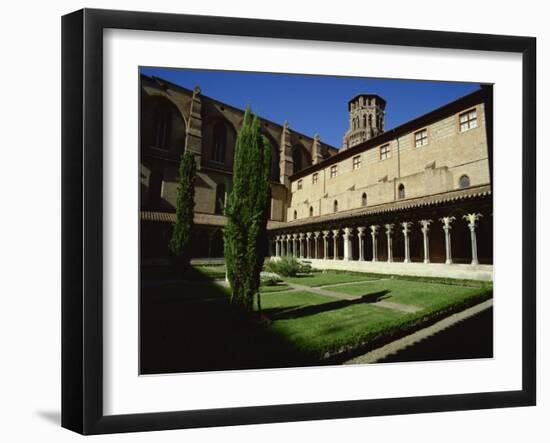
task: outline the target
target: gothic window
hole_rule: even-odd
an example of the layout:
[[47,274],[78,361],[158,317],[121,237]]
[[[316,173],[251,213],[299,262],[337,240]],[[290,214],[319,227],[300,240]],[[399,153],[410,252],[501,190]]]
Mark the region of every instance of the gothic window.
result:
[[308,151],[301,145],[295,145],[292,149],[293,169],[293,173],[297,173],[311,165],[311,157]]
[[470,178],[466,175],[462,175],[459,180],[459,187],[462,189],[470,187]]
[[336,199],[333,204],[333,212],[336,212],[334,213],[338,212],[338,202]]
[[337,165],[332,165],[330,169],[330,178],[333,178],[337,176]]
[[312,176],[312,184],[314,184],[314,185],[318,183],[318,173],[314,173]]
[[226,150],[227,138],[227,134],[226,127],[224,123],[220,121],[215,124],[213,134],[213,141],[212,160],[219,163],[225,163]]
[[372,126],[372,114],[369,114],[368,117],[368,127],[371,128]]
[[312,205],[309,209],[309,216],[312,217],[314,212]]
[[158,171],[152,171],[149,178],[148,201],[150,207],[156,207],[160,204],[162,189],[162,182],[163,180],[162,173]]
[[464,132],[470,129],[476,128],[478,126],[477,123],[477,114],[475,109],[468,111],[459,115],[460,132]]
[[215,211],[216,214],[223,214],[224,209],[225,205],[226,195],[225,184],[221,183],[223,184],[217,184],[216,189]]
[[427,129],[425,129],[415,132],[414,137],[415,143],[415,147],[420,147],[424,146],[428,144],[428,140]]
[[362,195],[361,205],[363,206],[367,206],[367,195],[368,194],[364,193]]
[[387,144],[380,147],[380,159],[383,160],[390,158],[390,148],[389,144]]
[[404,199],[405,197],[405,186],[402,184],[400,184],[398,188],[398,198],[400,199]]
[[302,189],[303,182],[301,178],[300,180],[298,180],[297,184],[297,188],[298,190],[302,190]]
[[154,124],[155,136],[155,147],[161,149],[168,150],[170,141],[171,131],[172,116],[170,106],[164,102],[159,103],[156,109],[155,116]]
[[293,215],[294,220],[298,219],[297,218],[297,212],[295,209]]
[[367,117],[365,113],[363,116],[363,127],[366,128],[367,126]]

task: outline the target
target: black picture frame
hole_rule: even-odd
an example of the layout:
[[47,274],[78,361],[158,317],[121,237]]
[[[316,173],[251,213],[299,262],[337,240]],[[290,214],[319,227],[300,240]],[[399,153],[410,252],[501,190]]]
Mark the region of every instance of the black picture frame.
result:
[[[340,418],[525,406],[536,404],[536,95],[536,38],[525,37],[309,23],[141,12],[83,9],[64,16],[62,24],[62,426],[83,434],[95,434]],[[447,48],[518,53],[522,55],[523,80],[522,85],[523,230],[522,235],[522,389],[515,391],[492,392],[298,404],[289,404],[105,416],[103,410],[102,278],[103,258],[103,182],[103,122],[103,31],[108,28],[339,42],[345,42],[432,48]]]

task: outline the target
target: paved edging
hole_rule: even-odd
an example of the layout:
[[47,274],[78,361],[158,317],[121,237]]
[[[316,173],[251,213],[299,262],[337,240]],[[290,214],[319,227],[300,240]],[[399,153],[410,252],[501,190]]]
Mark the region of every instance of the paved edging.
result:
[[493,306],[493,300],[492,298],[481,303],[457,313],[451,315],[429,326],[388,344],[347,361],[342,364],[363,364],[374,363],[417,343],[433,335],[481,312]]

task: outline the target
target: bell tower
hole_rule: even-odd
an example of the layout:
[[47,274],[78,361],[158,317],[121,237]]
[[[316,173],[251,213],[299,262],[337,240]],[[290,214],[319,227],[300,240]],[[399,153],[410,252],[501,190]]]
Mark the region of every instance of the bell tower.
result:
[[348,102],[349,122],[349,128],[344,136],[342,149],[344,150],[370,139],[384,132],[384,121],[386,101],[383,98],[375,94],[359,94],[354,97]]

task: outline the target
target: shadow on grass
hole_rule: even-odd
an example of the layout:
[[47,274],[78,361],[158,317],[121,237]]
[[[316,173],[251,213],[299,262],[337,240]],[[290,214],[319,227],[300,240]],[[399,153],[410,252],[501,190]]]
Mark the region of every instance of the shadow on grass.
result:
[[155,285],[150,283],[142,285],[140,311],[140,374],[149,374],[268,368],[306,366],[315,363],[311,356],[297,349],[293,343],[270,328],[262,325],[249,315],[245,315],[229,304],[229,289],[210,282],[198,281],[196,282],[177,282]]
[[317,314],[345,308],[349,306],[365,303],[373,303],[389,297],[390,290],[383,290],[364,295],[358,298],[350,300],[338,300],[326,303],[315,305],[309,305],[301,307],[289,308],[274,308],[264,310],[264,314],[274,320],[291,319],[295,319]]

